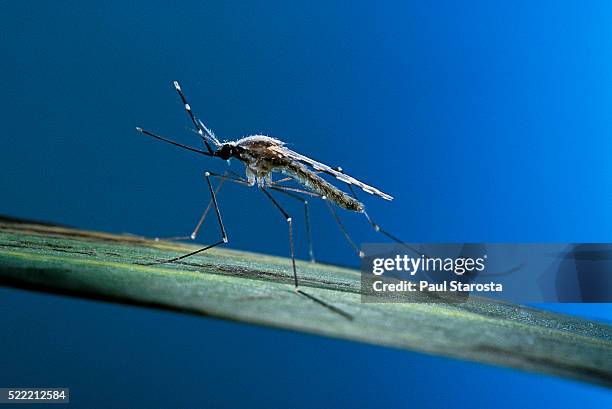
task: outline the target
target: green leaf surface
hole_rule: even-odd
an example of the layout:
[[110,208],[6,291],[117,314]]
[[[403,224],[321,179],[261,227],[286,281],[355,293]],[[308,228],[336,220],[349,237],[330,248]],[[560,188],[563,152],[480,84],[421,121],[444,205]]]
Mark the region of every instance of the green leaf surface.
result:
[[361,302],[359,271],[322,264],[297,262],[303,291],[352,315],[354,319],[350,320],[295,292],[292,283],[290,260],[258,254],[221,249],[214,249],[176,263],[150,266],[141,264],[188,253],[198,246],[149,240],[133,236],[107,234],[0,218],[0,284],[101,300],[168,309],[254,324],[274,327],[510,367],[581,380],[612,387],[612,326],[606,324],[476,297],[459,304],[428,303],[374,304]]

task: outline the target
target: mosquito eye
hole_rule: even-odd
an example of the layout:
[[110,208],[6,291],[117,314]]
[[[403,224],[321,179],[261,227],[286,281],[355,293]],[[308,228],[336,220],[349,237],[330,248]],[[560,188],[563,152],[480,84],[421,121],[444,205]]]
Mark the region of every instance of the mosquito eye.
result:
[[218,156],[222,159],[225,160],[229,159],[233,154],[234,150],[233,147],[229,146],[223,146],[220,150],[216,151],[218,152],[217,155]]

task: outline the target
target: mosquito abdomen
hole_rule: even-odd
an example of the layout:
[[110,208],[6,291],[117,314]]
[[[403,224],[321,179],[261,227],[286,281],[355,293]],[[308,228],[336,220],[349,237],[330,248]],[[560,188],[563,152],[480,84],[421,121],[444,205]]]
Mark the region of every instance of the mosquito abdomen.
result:
[[283,165],[280,170],[284,173],[294,177],[299,183],[323,196],[340,207],[348,210],[360,212],[364,211],[364,205],[356,199],[336,187],[302,165],[294,162]]

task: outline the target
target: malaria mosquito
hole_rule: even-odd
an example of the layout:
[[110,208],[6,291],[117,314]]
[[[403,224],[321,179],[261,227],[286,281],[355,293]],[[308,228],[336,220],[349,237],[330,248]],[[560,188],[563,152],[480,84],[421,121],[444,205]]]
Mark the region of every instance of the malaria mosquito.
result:
[[[375,223],[365,210],[364,204],[358,200],[354,186],[372,195],[391,201],[393,197],[348,175],[339,167],[333,168],[289,149],[283,142],[275,138],[263,135],[252,135],[233,141],[220,142],[215,135],[193,112],[178,82],[174,81],[174,86],[177,91],[186,111],[206,149],[204,150],[185,145],[138,127],[137,131],[149,136],[187,150],[206,156],[219,158],[228,161],[232,158],[239,159],[246,167],[246,178],[234,173],[219,174],[208,171],[204,173],[211,199],[192,234],[184,238],[194,240],[205,218],[213,206],[221,232],[221,240],[190,253],[166,260],[158,261],[149,264],[172,263],[198,254],[229,241],[217,200],[217,195],[223,183],[227,181],[257,188],[267,197],[287,222],[294,285],[296,292],[350,319],[351,315],[307,293],[300,289],[295,260],[293,233],[293,219],[274,197],[270,191],[278,192],[303,203],[304,209],[310,260],[314,261],[311,236],[307,197],[322,199],[327,205],[343,235],[359,256],[364,256],[349,235],[333,206],[363,214],[374,230],[407,247],[413,249]],[[320,176],[323,172],[348,185],[351,194],[344,192]],[[285,177],[276,181],[271,181],[274,172],[283,174]],[[210,178],[217,178],[219,182],[215,190]],[[286,185],[290,181],[296,182],[301,188]]]

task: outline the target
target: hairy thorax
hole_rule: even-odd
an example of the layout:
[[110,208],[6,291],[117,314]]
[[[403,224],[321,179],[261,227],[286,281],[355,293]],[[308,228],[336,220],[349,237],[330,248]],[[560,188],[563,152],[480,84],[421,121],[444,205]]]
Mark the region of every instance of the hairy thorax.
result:
[[271,182],[271,174],[275,169],[279,170],[287,164],[285,159],[278,152],[274,150],[274,147],[281,147],[285,144],[277,139],[262,135],[255,135],[236,140],[236,146],[242,148],[240,152],[240,160],[244,162],[246,166],[246,175],[250,184],[254,185],[256,182],[259,186],[263,186],[267,183]]

